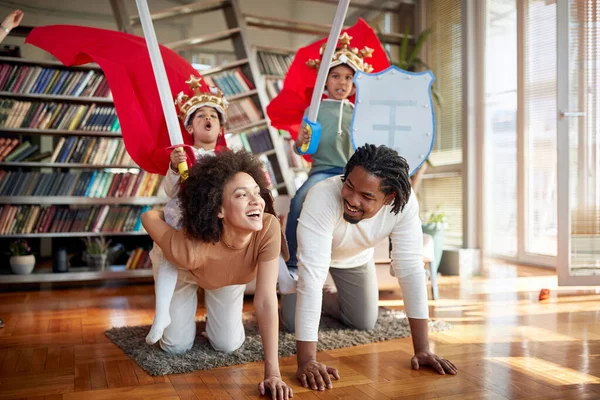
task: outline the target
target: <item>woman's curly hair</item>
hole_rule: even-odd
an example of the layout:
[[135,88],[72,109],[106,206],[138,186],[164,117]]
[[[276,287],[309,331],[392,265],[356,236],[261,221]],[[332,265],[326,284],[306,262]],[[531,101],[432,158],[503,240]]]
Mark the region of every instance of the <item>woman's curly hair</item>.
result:
[[243,150],[235,152],[226,150],[218,153],[213,157],[209,156],[202,157],[189,169],[189,176],[182,186],[179,195],[182,210],[183,228],[190,237],[209,243],[215,243],[220,240],[223,228],[222,222],[218,215],[223,202],[223,192],[226,185],[237,173],[244,172],[251,176],[259,186],[261,195],[265,201],[265,212],[274,214],[273,200],[267,184],[262,162],[251,154]]

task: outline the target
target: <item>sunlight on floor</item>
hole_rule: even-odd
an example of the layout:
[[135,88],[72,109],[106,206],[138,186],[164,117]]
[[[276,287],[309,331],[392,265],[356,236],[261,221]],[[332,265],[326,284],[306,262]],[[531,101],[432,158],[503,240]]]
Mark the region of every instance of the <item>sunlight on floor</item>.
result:
[[[574,337],[565,335],[546,329],[534,326],[510,326],[504,327],[500,324],[488,324],[484,325],[480,324],[454,325],[452,330],[441,332],[431,333],[431,337],[451,343],[481,343],[494,342],[498,343],[521,342],[527,341],[532,342],[567,342],[578,341],[579,339]],[[440,318],[445,321],[454,322],[452,319]]]
[[493,357],[487,359],[495,363],[507,366],[514,370],[518,371],[533,378],[542,380],[553,385],[600,384],[600,378],[574,370],[570,368],[563,367],[559,365],[539,358],[529,357]]

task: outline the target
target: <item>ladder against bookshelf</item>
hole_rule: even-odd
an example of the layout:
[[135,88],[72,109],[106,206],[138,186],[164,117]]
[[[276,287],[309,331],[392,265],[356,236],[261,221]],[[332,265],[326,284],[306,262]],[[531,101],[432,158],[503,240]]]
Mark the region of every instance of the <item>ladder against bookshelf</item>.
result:
[[[155,25],[177,18],[205,12],[221,11],[225,19],[225,28],[219,32],[206,32],[201,36],[192,37],[164,44],[177,52],[200,48],[205,45],[227,40],[232,43],[236,60],[226,65],[217,66],[200,72],[208,84],[220,88],[229,100],[229,122],[226,128],[227,140],[232,148],[244,148],[258,155],[265,161],[265,172],[272,181],[273,194],[293,194],[295,190],[293,179],[289,170],[283,144],[277,132],[269,126],[266,117],[266,106],[269,100],[263,85],[257,85],[260,75],[256,60],[248,45],[246,23],[240,11],[238,0],[206,0],[161,10],[151,10],[151,17]],[[123,30],[141,35],[140,22],[137,16],[128,17],[123,9],[113,9],[117,23]],[[262,132],[263,140],[267,135],[270,141],[264,141],[268,146],[258,145],[255,139],[259,134],[256,132]],[[181,54],[185,56],[189,51]],[[239,139],[234,137],[240,135]]]
[[[264,86],[270,101],[279,94],[283,87],[283,81],[295,54],[295,50],[274,47],[256,46],[252,49],[255,53],[261,75],[261,85]],[[283,145],[283,149],[286,156],[287,163],[293,176],[293,184],[296,190],[302,185],[307,178],[310,168],[310,164],[307,160],[295,153],[293,149],[294,143],[289,133],[285,131],[279,130],[278,134]]]
[[[49,268],[38,267],[36,273],[24,276],[6,274],[6,268],[0,269],[0,283],[51,282],[66,281],[143,278],[151,277],[151,270],[136,270],[149,266],[147,250],[151,242],[140,223],[140,216],[144,211],[168,201],[161,189],[162,176],[148,173],[138,168],[129,156],[123,144],[118,121],[107,82],[99,67],[95,65],[66,67],[57,62],[41,62],[16,58],[0,57],[0,246],[6,251],[9,243],[17,239],[31,240],[41,266],[48,264],[55,246],[83,245],[82,238],[108,236],[116,243],[128,242],[129,255],[122,255],[123,268],[116,266],[106,271],[94,271],[84,267],[73,268],[73,273],[53,274]],[[244,99],[244,94],[238,93],[239,98]]]

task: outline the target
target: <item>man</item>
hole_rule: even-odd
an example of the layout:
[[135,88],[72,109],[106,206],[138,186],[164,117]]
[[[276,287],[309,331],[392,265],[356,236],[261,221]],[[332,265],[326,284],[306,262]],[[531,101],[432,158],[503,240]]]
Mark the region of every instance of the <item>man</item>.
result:
[[[411,361],[414,370],[428,364],[441,374],[456,374],[457,370],[452,363],[430,351],[428,340],[428,313],[426,283],[422,254],[422,232],[417,199],[411,192],[408,163],[397,152],[385,146],[366,145],[357,149],[347,164],[344,177],[331,177],[313,187],[306,198],[298,225],[298,245],[299,275],[296,294],[282,295],[281,306],[282,321],[285,328],[296,333],[297,347],[297,376],[304,386],[321,390],[332,387],[330,374],[339,379],[338,371],[315,360],[321,310],[356,329],[373,329],[378,315],[378,286],[373,260],[374,246],[389,236],[392,242],[392,270],[400,284],[411,329],[415,354]],[[323,287],[329,271],[337,286],[337,293],[327,293],[323,297]]]

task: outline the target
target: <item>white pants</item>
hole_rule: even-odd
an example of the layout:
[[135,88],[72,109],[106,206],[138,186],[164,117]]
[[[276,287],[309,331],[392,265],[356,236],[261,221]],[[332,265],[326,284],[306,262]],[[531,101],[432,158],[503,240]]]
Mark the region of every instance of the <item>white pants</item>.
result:
[[[239,348],[245,340],[245,333],[242,320],[243,297],[245,285],[232,285],[214,290],[204,290],[205,296],[205,305],[207,312],[206,334],[211,344],[217,351],[231,352]],[[189,350],[193,345],[196,334],[195,314],[197,310],[198,300],[197,292],[198,288],[190,271],[178,269],[178,278],[169,311],[172,323],[164,330],[163,336],[159,343],[163,350],[171,354],[183,353]]]

